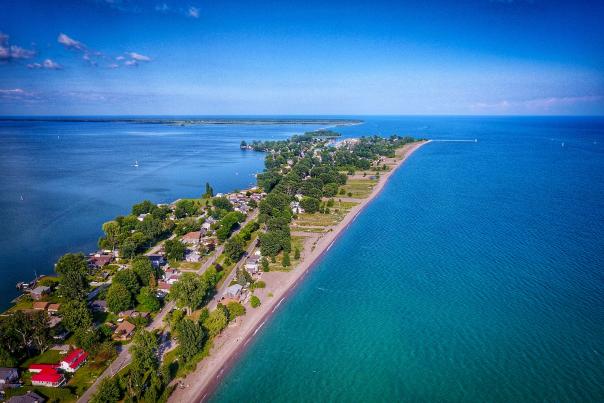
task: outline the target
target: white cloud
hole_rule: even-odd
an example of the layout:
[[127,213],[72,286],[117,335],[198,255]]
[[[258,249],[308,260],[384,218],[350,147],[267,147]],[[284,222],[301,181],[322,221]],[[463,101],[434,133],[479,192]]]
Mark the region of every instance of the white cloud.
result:
[[28,68],[33,69],[42,69],[57,70],[62,69],[62,66],[58,63],[50,59],[46,59],[41,63],[32,63],[27,65]]
[[27,94],[25,90],[18,88],[14,88],[16,89],[0,89],[0,94],[3,95],[23,95]]
[[11,60],[26,59],[32,58],[37,53],[33,50],[26,49],[16,45],[10,45],[9,40],[9,35],[0,32],[0,62],[6,62]]
[[503,100],[491,103],[485,102],[481,102],[470,105],[470,109],[474,112],[487,113],[542,113],[555,112],[563,108],[599,102],[604,100],[604,96],[596,95],[591,95],[587,96],[575,96],[553,97],[537,98],[525,100]]
[[135,52],[131,52],[127,54],[134,60],[140,62],[147,62],[151,61],[151,58],[147,56]]
[[138,64],[139,63],[135,60],[127,60],[124,64],[127,66],[137,66]]
[[198,8],[193,6],[190,6],[187,14],[190,17],[195,18],[199,18],[200,13]]
[[81,51],[85,51],[87,46],[63,33],[60,33],[57,39],[58,42],[66,47],[66,48],[73,49]]
[[107,66],[107,67],[111,69],[114,69],[119,68],[119,65],[115,63],[112,63]]
[[118,61],[124,60],[126,58],[123,56],[117,56],[115,59]]

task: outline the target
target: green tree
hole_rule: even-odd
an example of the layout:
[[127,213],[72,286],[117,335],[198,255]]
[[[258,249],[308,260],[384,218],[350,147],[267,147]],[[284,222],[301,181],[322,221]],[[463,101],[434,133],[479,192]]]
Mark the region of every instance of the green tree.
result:
[[10,352],[3,347],[0,347],[0,367],[16,367],[18,364],[17,360],[12,356]]
[[112,283],[115,284],[121,284],[126,287],[131,294],[133,296],[137,295],[140,289],[139,279],[135,272],[131,269],[126,269],[119,271],[113,276]]
[[173,285],[170,292],[170,298],[174,299],[179,307],[187,307],[189,311],[197,309],[201,306],[208,290],[208,286],[207,282],[203,281],[202,278],[193,273],[185,273],[181,276],[180,280]]
[[208,317],[204,320],[203,325],[206,330],[211,337],[215,337],[227,326],[228,322],[228,317],[223,309],[217,308],[209,313]]
[[157,371],[159,364],[159,360],[157,355],[158,343],[156,334],[145,330],[139,330],[134,337],[130,350],[132,357],[132,361],[129,367],[130,371],[127,380],[128,393],[132,398],[140,396],[150,383],[152,378],[152,374]]
[[141,288],[140,292],[137,297],[138,302],[141,306],[142,310],[149,312],[157,312],[160,308],[160,302],[155,293],[150,287],[146,286]]
[[269,270],[269,262],[267,258],[265,257],[264,256],[261,260],[262,269],[264,272],[268,272]]
[[179,344],[179,354],[185,362],[189,361],[194,356],[201,351],[203,344],[204,336],[202,327],[197,323],[187,318],[185,318],[179,322],[176,328]]
[[222,210],[229,211],[233,211],[233,206],[231,202],[225,197],[216,197],[212,199],[212,205],[216,208]]
[[311,213],[309,214],[315,213],[319,210],[320,206],[320,200],[316,198],[310,197],[303,197],[301,201],[300,202],[301,207],[306,211],[304,212]]
[[91,403],[114,403],[119,401],[121,396],[121,392],[118,381],[117,377],[107,377],[102,380],[100,384],[97,392],[91,399]]
[[151,277],[158,278],[158,273],[151,263],[151,261],[145,256],[136,256],[131,263],[131,267],[134,272],[137,276],[140,283],[145,286],[148,286],[150,281]]
[[112,251],[114,250],[119,241],[120,235],[120,228],[119,224],[115,221],[110,221],[103,224],[102,229],[105,234],[105,241]]
[[79,329],[90,329],[93,325],[93,317],[86,303],[86,302],[78,300],[70,300],[60,305],[60,315],[62,319],[62,324],[68,331],[74,332]]
[[132,295],[128,289],[124,285],[120,283],[113,283],[109,288],[107,292],[106,300],[108,308],[113,312],[116,313],[129,309],[132,305]]
[[294,251],[294,258],[295,260],[299,260],[300,258],[300,250],[297,246]]
[[322,190],[323,196],[328,197],[332,197],[336,195],[338,191],[338,184],[336,183],[328,183],[323,186]]
[[251,304],[252,308],[256,308],[260,306],[261,305],[261,301],[260,300],[257,296],[253,295],[250,299],[250,306]]
[[164,247],[168,259],[173,260],[183,260],[185,254],[186,248],[183,243],[176,239],[169,240],[165,240]]
[[132,210],[132,215],[139,216],[137,215],[150,213],[154,210],[158,207],[150,201],[148,200],[144,200],[143,202],[133,205]]
[[202,198],[207,199],[212,198],[214,194],[213,189],[208,182],[206,182],[205,187],[205,192],[202,196]]
[[233,320],[237,317],[245,315],[246,311],[244,306],[240,303],[232,301],[227,304],[227,307],[229,320]]
[[245,250],[245,241],[239,236],[234,236],[225,243],[224,252],[231,260],[235,262],[239,260],[243,254]]
[[88,267],[86,259],[83,254],[68,253],[62,256],[57,263],[54,270],[61,276],[60,282],[61,286],[61,291],[64,297],[69,300],[84,300],[88,293],[89,284],[88,279]]
[[291,265],[289,253],[288,252],[284,252],[282,260],[282,265],[283,267],[287,267]]

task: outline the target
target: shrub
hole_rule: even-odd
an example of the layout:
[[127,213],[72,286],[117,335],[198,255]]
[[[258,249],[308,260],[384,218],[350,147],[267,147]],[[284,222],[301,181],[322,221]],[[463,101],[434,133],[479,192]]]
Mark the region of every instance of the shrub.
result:
[[250,300],[250,305],[251,303],[252,308],[256,308],[260,306],[261,305],[261,301],[260,300],[257,296],[253,295]]

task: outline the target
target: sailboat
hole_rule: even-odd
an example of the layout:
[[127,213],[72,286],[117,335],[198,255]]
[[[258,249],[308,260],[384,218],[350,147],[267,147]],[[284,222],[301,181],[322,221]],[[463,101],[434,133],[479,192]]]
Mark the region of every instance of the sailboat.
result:
[[133,166],[137,168],[139,167],[138,161],[136,159],[135,162]]

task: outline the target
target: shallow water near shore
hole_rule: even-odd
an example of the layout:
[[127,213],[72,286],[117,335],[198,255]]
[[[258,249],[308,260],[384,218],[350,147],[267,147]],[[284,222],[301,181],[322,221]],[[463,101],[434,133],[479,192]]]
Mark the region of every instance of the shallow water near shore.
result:
[[395,173],[380,195],[365,209],[261,330],[211,398],[217,402],[254,401],[500,401],[604,401],[604,120],[592,118],[367,118],[367,124],[341,129],[347,136],[366,132],[388,134],[395,132],[438,139],[478,139],[477,143],[433,142],[421,148]]

